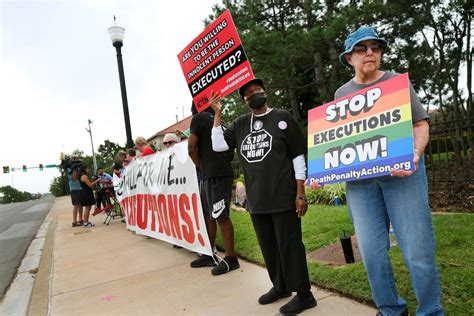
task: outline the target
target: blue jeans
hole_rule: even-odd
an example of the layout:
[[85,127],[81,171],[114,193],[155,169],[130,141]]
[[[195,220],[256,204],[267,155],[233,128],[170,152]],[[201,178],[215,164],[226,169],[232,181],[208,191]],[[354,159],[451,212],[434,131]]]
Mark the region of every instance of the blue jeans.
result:
[[387,176],[351,182],[347,182],[347,197],[349,209],[354,226],[363,262],[367,272],[374,302],[383,315],[399,315],[407,306],[406,301],[398,296],[388,252],[390,247],[389,236],[389,225],[392,224],[399,245],[410,274],[411,283],[418,302],[417,315],[444,315],[440,301],[440,285],[438,272],[435,263],[435,242],[430,209],[428,202],[427,180],[423,161],[421,158],[418,170],[410,176],[404,178]]

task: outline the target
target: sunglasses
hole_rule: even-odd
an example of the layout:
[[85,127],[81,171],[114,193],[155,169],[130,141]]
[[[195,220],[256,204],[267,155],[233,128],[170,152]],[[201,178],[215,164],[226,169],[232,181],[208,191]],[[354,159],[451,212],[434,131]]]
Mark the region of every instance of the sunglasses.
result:
[[163,142],[164,145],[171,145],[175,143],[174,141],[166,141],[168,142]]
[[383,44],[379,43],[371,43],[373,44],[365,45],[358,45],[354,46],[353,51],[354,52],[360,54],[365,53],[367,52],[369,48],[373,51],[371,52],[377,53],[382,50],[383,46]]

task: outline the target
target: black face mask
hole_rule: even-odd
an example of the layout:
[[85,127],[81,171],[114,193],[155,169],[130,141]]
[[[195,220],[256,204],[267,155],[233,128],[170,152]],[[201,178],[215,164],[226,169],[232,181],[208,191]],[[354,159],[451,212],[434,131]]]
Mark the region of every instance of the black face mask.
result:
[[250,108],[254,109],[258,109],[262,108],[265,104],[267,98],[265,94],[266,93],[260,92],[259,93],[255,93],[255,94],[248,98],[248,104]]

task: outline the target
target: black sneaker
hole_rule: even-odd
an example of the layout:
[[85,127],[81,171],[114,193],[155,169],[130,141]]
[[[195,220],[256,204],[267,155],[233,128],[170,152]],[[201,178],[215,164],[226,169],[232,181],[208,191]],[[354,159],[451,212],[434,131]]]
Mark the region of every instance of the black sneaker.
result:
[[223,260],[219,262],[219,264],[211,270],[212,275],[219,275],[224,274],[231,271],[239,268],[240,266],[239,262],[237,258],[238,257],[232,257],[226,256]]
[[286,304],[282,306],[279,310],[281,314],[286,315],[291,314],[291,315],[300,313],[307,309],[315,307],[317,304],[316,300],[312,294],[310,294],[306,299],[302,299],[297,295],[291,300]]
[[193,268],[207,267],[216,266],[216,264],[214,260],[211,256],[206,255],[202,255],[197,259],[191,262],[190,265]]
[[284,292],[282,293],[278,291],[277,291],[273,286],[267,293],[261,296],[258,300],[258,302],[262,305],[270,304],[282,298],[285,298],[290,296],[293,294],[290,292]]

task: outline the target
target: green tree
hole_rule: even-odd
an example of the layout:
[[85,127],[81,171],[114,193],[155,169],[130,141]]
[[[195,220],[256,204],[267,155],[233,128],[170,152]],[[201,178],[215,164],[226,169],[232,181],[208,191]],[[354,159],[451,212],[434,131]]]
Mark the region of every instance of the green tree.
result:
[[49,190],[55,197],[59,197],[64,196],[69,194],[69,190],[67,180],[68,179],[64,176],[58,176],[53,179],[50,185]]
[[117,153],[121,150],[125,150],[125,147],[121,147],[119,144],[112,142],[107,139],[108,140],[105,140],[103,144],[99,145],[98,150],[99,153],[101,157],[107,165],[107,166],[112,165],[116,158]]
[[[462,119],[474,119],[474,108],[472,104],[472,63],[471,30],[473,6],[466,1],[436,1],[423,3],[423,9],[428,23],[421,32],[423,36],[424,43],[433,50],[434,54],[430,55],[430,60],[436,68],[435,75],[430,78],[431,88],[427,89],[430,94],[438,96],[437,101],[444,121],[449,122],[448,127],[451,142],[453,146],[456,158],[462,163],[462,156],[466,156],[468,147],[474,148],[474,128],[470,128],[469,144],[465,144],[463,128],[460,123]],[[460,76],[463,63],[467,68],[466,82]],[[461,84],[467,84],[467,97],[461,87]]]
[[21,202],[31,200],[33,199],[33,195],[31,193],[27,192],[20,191],[10,186],[2,186],[4,187],[0,187],[0,192],[3,193],[3,198],[1,202],[4,204],[8,203],[17,202]]

